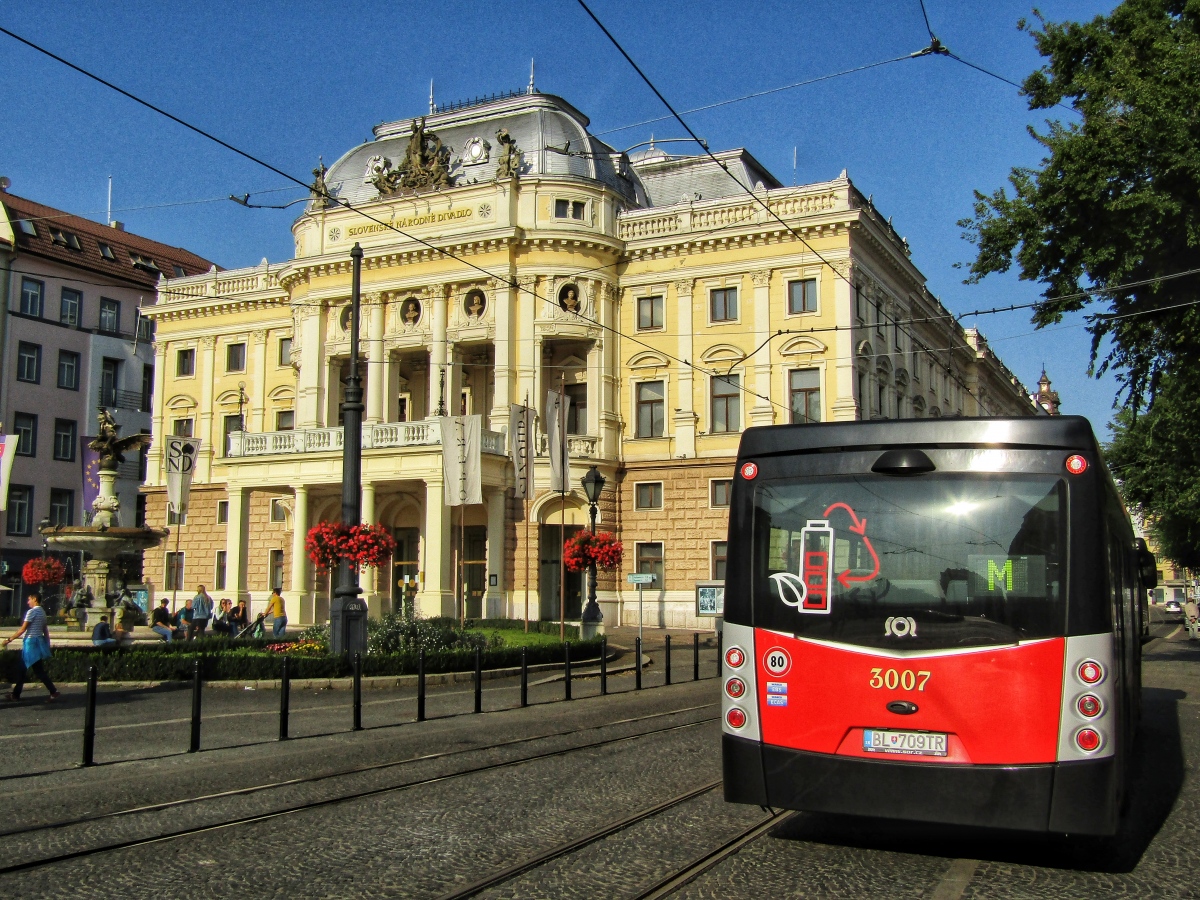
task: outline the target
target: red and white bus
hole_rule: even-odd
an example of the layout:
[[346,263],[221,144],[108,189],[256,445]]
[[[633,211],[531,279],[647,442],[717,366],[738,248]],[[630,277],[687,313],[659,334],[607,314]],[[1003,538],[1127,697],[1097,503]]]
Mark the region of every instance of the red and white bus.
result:
[[726,800],[772,807],[1074,834],[1115,833],[1140,705],[1140,641],[1147,587],[1153,587],[1155,563],[1133,532],[1086,418],[1045,416],[1015,419],[942,419],[785,426],[748,429],[741,442],[731,503],[724,625],[723,750]]

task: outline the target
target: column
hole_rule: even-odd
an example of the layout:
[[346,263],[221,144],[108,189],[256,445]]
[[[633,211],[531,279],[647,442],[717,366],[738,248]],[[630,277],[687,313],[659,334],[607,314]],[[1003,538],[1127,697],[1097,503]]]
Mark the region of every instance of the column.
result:
[[601,438],[597,455],[608,460],[620,457],[620,406],[618,390],[621,370],[619,361],[620,339],[620,324],[617,320],[618,290],[614,285],[607,285],[605,290],[600,293],[599,314],[600,322],[610,330],[608,339],[600,338],[600,372],[598,396],[595,405],[596,434]]
[[[378,590],[379,581],[378,570],[367,568],[360,570],[360,584],[368,604],[368,612],[371,617],[378,618],[383,614],[382,603]],[[375,521],[376,489],[373,482],[362,482],[361,505],[362,522],[373,525]],[[385,571],[385,585],[387,576],[387,571]]]
[[258,433],[275,430],[275,423],[265,419],[266,407],[267,367],[269,363],[267,352],[267,338],[268,334],[266,330],[256,330],[252,332],[252,347],[246,381],[249,389],[248,395],[249,411],[248,422],[243,425],[244,430]]
[[430,356],[430,395],[429,408],[431,417],[437,415],[441,393],[441,386],[443,371],[446,375],[445,396],[445,406],[447,413],[453,414],[453,405],[450,401],[450,374],[445,368],[447,361],[447,298],[445,289],[439,287],[432,298],[433,316],[432,322],[433,332],[433,340]]
[[[394,380],[392,372],[393,364],[392,352],[383,348],[381,363],[381,392],[380,411],[381,421],[386,422],[393,421],[393,406],[395,393]],[[412,416],[412,409],[408,415]]]
[[[504,571],[506,523],[506,492],[504,488],[497,488],[488,492],[487,499],[488,520],[487,525],[487,585],[485,597],[485,615],[489,618],[500,618],[506,615]],[[491,582],[495,577],[495,585]]]
[[510,295],[516,312],[517,330],[516,361],[518,378],[516,402],[538,408],[540,404],[537,397],[537,380],[540,369],[540,347],[535,347],[534,338],[535,328],[534,324],[536,307],[539,302],[535,295],[537,280],[535,276],[521,276],[517,278],[518,289]]
[[169,433],[165,415],[166,370],[168,357],[168,348],[166,342],[154,344],[155,368],[154,373],[152,434],[158,438],[152,442],[148,452],[147,477],[147,484],[165,484],[165,473],[162,468],[163,451],[164,441],[160,438]]
[[[753,359],[753,390],[763,397],[772,398],[772,369],[771,360],[772,348],[768,342],[771,326],[771,307],[770,292],[771,270],[763,270],[751,274],[753,284],[754,334],[753,339],[756,346],[763,344]],[[745,401],[753,401],[749,417],[751,425],[772,425],[775,421],[775,408],[766,400],[744,395]]]
[[[673,396],[668,398],[668,407],[679,410],[672,415],[675,439],[675,455],[682,457],[696,457],[696,434],[698,417],[694,409],[694,388],[692,368],[681,364],[676,367],[675,376],[677,384],[673,386]],[[668,329],[678,331],[677,355],[683,360],[692,360],[694,356],[693,343],[693,309],[694,279],[679,279],[674,282],[676,298],[675,328]],[[702,391],[707,389],[707,384],[702,384]]]
[[602,455],[602,445],[599,428],[600,411],[603,407],[601,397],[601,376],[604,342],[604,338],[597,338],[588,352],[587,357],[586,383],[587,389],[587,420],[585,424],[585,434],[597,438],[592,457],[597,458]]
[[382,296],[378,294],[364,295],[364,308],[367,314],[368,334],[366,344],[368,360],[366,364],[366,408],[364,412],[364,423],[369,424],[376,424],[383,421],[385,397],[383,375],[383,342],[385,311]]
[[427,617],[443,615],[454,616],[454,600],[452,588],[451,523],[450,509],[444,505],[443,484],[440,476],[426,480],[425,515],[425,526],[422,535],[422,586],[417,598],[417,607],[420,615]]
[[303,485],[297,485],[294,490],[293,529],[291,548],[291,567],[290,588],[286,596],[289,615],[298,615],[297,622],[310,625],[313,621],[311,604],[307,596],[309,584],[309,569],[310,563],[306,551],[306,541],[308,526],[308,488]]
[[306,307],[295,307],[293,320],[298,323],[293,335],[293,354],[299,353],[299,365],[296,414],[296,429],[317,428],[322,418],[321,405],[322,401],[323,349],[321,337],[321,326],[323,316]]
[[512,401],[512,386],[514,378],[512,346],[513,302],[513,290],[510,283],[493,279],[491,283],[493,290],[493,316],[495,324],[494,357],[494,369],[495,375],[492,407],[487,426],[490,430],[499,431],[508,429],[509,405]]
[[838,327],[833,340],[836,369],[826,366],[826,390],[831,396],[823,402],[824,408],[831,411],[833,421],[853,421],[859,417],[859,404],[862,403],[863,418],[867,418],[868,398],[855,398],[857,356],[855,352],[854,311],[854,287],[845,280],[852,277],[857,284],[864,276],[847,260],[837,260],[832,264],[836,272],[830,272],[833,284],[835,323]]
[[231,486],[227,488],[228,500],[228,520],[226,530],[226,584],[235,606],[238,600],[246,600],[248,605],[250,598],[247,590],[246,567],[248,532],[248,511],[249,489]]
[[199,483],[210,483],[214,445],[221,441],[220,428],[213,429],[213,399],[214,363],[216,339],[214,336],[203,336],[199,342],[200,353],[197,362],[197,376],[200,387],[200,393],[198,409],[198,420],[195,424],[194,436],[201,438],[202,442],[195,478]]

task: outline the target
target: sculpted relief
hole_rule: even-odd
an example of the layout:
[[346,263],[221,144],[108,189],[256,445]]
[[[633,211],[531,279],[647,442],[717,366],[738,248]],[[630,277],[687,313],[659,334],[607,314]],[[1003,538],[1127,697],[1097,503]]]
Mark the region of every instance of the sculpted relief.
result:
[[453,181],[449,173],[451,152],[433,132],[426,130],[425,121],[424,117],[413,121],[411,135],[404,156],[395,167],[387,158],[381,155],[372,157],[367,164],[366,179],[385,197],[404,192],[450,187]]

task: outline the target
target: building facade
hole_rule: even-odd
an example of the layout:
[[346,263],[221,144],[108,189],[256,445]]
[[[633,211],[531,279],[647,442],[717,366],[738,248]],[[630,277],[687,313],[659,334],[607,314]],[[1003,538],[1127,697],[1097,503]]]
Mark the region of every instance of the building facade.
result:
[[[10,194],[5,178],[0,189],[0,369],[0,432],[19,435],[4,523],[3,563],[7,563],[10,587],[20,583],[16,576],[24,562],[43,551],[39,524],[85,525],[91,511],[84,508],[82,439],[95,434],[98,409],[109,408],[125,435],[150,431],[153,378],[152,322],[140,316],[141,307],[152,304],[160,275],[187,276],[209,270],[212,264],[194,254],[107,226]],[[141,502],[138,489],[144,477],[143,462],[135,457],[122,464],[117,482],[123,525],[133,525]]]
[[[216,595],[262,602],[272,586],[282,587],[294,620],[325,621],[329,586],[304,557],[307,528],[340,515],[340,401],[349,350],[351,247],[363,247],[361,344],[364,360],[362,518],[391,528],[399,543],[393,567],[366,575],[364,586],[373,614],[395,609],[409,596],[425,614],[578,619],[584,578],[558,579],[562,539],[588,523],[580,478],[594,464],[606,479],[597,527],[616,532],[626,548],[622,571],[601,574],[599,595],[606,622],[637,622],[637,599],[624,582],[629,571],[653,572],[658,580],[644,596],[646,624],[695,627],[695,583],[722,579],[729,488],[740,432],[749,426],[876,417],[1034,414],[1027,391],[995,357],[980,334],[964,331],[929,292],[902,239],[848,178],[784,188],[744,149],[700,157],[668,155],[653,146],[629,157],[589,134],[587,118],[560,97],[527,93],[375,127],[375,139],[351,150],[318,179],[313,199],[294,224],[295,256],[280,264],[166,280],[150,315],[157,327],[153,418],[155,434],[186,432],[203,440],[187,523],[173,541],[145,563],[148,578],[216,584]],[[482,505],[445,507],[438,414],[482,416]],[[507,436],[513,403],[539,409],[537,493],[527,501],[515,499]],[[544,404],[550,389],[569,396],[570,492],[550,493]],[[160,441],[150,450],[147,504],[151,524],[164,525],[166,510]]]

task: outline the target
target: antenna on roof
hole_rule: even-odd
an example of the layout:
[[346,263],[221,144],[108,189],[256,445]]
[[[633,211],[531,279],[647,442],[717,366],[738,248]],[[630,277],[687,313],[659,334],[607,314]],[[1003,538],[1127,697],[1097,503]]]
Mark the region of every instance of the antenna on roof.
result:
[[532,57],[531,60],[530,77],[528,87],[528,94],[532,95],[532,94],[536,93],[535,82],[535,61]]
[[434,81],[431,77],[429,100],[429,112],[431,115],[435,112],[434,89]]
[[111,226],[112,220],[111,212],[112,208],[112,177],[111,173],[108,177],[107,211],[106,214],[106,225]]

